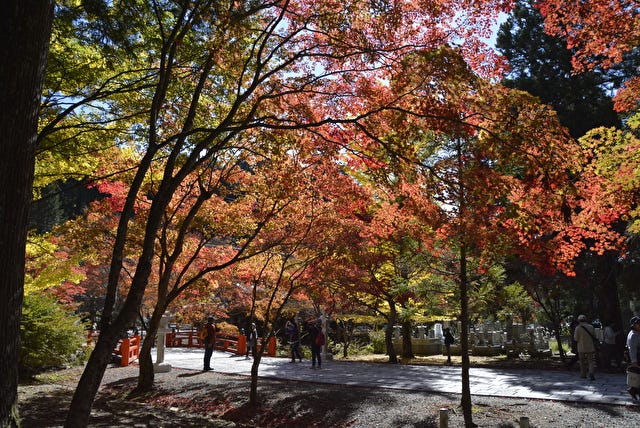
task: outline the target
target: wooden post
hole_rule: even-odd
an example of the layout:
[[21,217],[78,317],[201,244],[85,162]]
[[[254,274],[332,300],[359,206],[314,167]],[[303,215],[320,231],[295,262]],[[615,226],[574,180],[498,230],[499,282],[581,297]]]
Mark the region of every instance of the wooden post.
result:
[[448,409],[446,408],[443,408],[439,409],[439,428],[448,428]]
[[130,340],[129,338],[124,338],[126,339],[121,339],[120,353],[121,357],[121,367],[125,367],[128,366],[129,362]]
[[267,354],[272,357],[276,356],[276,339],[275,337],[271,337],[269,340],[267,348]]
[[237,346],[237,354],[240,355],[246,355],[247,347],[247,337],[244,335],[240,334],[238,337]]

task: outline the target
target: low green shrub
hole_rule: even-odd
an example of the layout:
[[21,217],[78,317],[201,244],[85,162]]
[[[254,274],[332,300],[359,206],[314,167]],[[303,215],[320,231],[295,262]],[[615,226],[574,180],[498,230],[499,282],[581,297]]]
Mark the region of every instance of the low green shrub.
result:
[[[355,341],[350,343],[348,348],[347,357],[353,356],[364,355],[368,355],[374,353],[371,344],[365,344]],[[331,347],[331,353],[336,356],[341,357],[343,356],[344,344],[342,343],[334,343]]]
[[372,348],[374,354],[385,354],[386,352],[385,334],[384,331],[370,331],[369,334],[370,341],[370,345]]
[[52,367],[58,367],[83,362],[87,355],[86,342],[86,331],[88,326],[83,323],[81,318],[57,302],[55,298],[44,293],[34,292],[25,295],[23,303],[20,331],[21,337],[21,345],[19,366],[21,373],[28,375]]

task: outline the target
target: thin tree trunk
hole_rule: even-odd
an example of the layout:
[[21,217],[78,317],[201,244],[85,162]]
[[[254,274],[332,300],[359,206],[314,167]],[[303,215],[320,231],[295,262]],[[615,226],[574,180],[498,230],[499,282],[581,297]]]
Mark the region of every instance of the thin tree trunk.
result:
[[265,345],[263,344],[258,347],[257,354],[254,358],[252,364],[251,370],[250,383],[249,404],[253,406],[258,405],[258,393],[257,389],[258,385],[258,378],[259,366]]
[[0,272],[0,378],[0,427],[19,426],[17,407],[18,366],[20,343],[20,324],[24,285],[25,249],[26,243],[28,210],[31,199],[37,141],[38,110],[40,103],[53,16],[53,0],[5,0],[0,7],[0,109]]
[[134,393],[138,393],[150,391],[153,387],[155,375],[151,351],[155,342],[162,317],[166,309],[166,303],[158,301],[151,318],[141,349],[139,357],[140,367],[137,386]]
[[157,329],[151,328],[147,330],[147,331],[140,350],[139,357],[139,370],[138,381],[134,393],[139,393],[149,391],[152,389],[155,379],[155,375],[151,351],[155,342],[157,331]]
[[554,327],[555,337],[558,344],[558,347],[561,360],[564,363],[566,360],[566,353],[563,346],[561,337],[561,333],[559,324],[554,323]]
[[393,341],[394,324],[395,324],[397,317],[395,308],[395,304],[392,299],[389,301],[390,307],[390,312],[388,318],[387,328],[385,330],[385,341],[390,363],[398,363],[397,353],[396,353]]
[[460,339],[461,344],[462,374],[461,372],[462,384],[461,405],[465,423],[465,427],[470,428],[475,426],[472,415],[472,406],[470,388],[470,378],[469,371],[470,367],[469,348],[469,324],[468,301],[468,282],[467,271],[466,248],[461,245],[460,254],[460,273],[459,271],[461,315],[460,317],[461,325]]

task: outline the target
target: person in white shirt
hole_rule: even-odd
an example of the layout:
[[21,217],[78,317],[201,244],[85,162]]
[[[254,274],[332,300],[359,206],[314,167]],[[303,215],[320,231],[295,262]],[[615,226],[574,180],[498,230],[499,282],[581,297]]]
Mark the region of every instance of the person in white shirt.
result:
[[615,323],[610,323],[603,329],[603,336],[604,366],[605,369],[611,369],[611,361],[614,361],[616,369],[620,371],[621,365],[621,356],[618,350],[617,341],[618,336],[621,332],[617,330]]
[[[636,374],[640,372],[640,368],[638,364],[638,351],[640,348],[640,317],[635,316],[631,318],[630,323],[631,330],[628,334],[626,343],[629,353],[630,363],[626,370]],[[628,391],[634,400],[638,400],[638,394],[640,393],[640,389],[636,386],[629,385]]]

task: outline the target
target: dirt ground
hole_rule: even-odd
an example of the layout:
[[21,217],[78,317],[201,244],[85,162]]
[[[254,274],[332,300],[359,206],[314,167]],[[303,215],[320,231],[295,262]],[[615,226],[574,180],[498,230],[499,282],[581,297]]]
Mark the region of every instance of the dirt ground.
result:
[[[92,409],[90,427],[337,427],[366,428],[375,427],[439,427],[439,408],[449,408],[449,427],[464,427],[459,395],[369,388],[350,387],[302,382],[260,379],[258,385],[260,404],[254,407],[248,406],[249,377],[179,369],[156,375],[155,390],[142,396],[127,397],[135,385],[138,371],[136,365],[125,368],[111,367],[106,371],[101,388]],[[640,406],[607,406],[539,400],[472,396],[474,422],[480,427],[519,427],[520,417],[528,417],[532,427],[640,427]],[[82,368],[73,368],[41,374],[35,381],[19,385],[19,407],[24,427],[58,427],[63,425],[67,409]],[[495,362],[476,362],[477,365],[495,365]],[[439,361],[417,361],[421,363],[439,363]],[[562,369],[551,364],[548,369]],[[504,361],[499,363],[511,366],[511,362]]]

